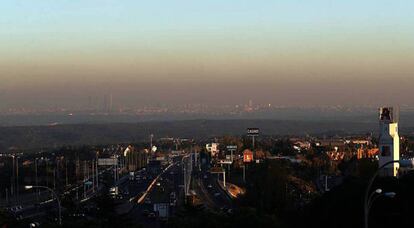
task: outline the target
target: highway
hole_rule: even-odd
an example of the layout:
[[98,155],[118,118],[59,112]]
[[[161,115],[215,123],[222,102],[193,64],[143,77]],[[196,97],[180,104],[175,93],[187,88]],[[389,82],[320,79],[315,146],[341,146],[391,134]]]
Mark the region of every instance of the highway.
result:
[[[20,219],[35,218],[39,218],[44,217],[54,213],[57,211],[57,204],[55,199],[49,191],[40,190],[38,196],[37,193],[38,189],[32,189],[34,190],[27,191],[27,193],[20,196],[19,203],[15,202],[15,205],[9,207],[8,210],[12,212],[13,216],[20,220]],[[83,181],[80,184],[68,186],[66,188],[63,192],[59,194],[60,199],[63,199],[65,197],[69,197],[77,203],[83,203],[94,197],[102,188],[102,184],[99,189],[94,190],[91,188],[84,188],[85,183],[93,181],[91,176],[90,178]],[[99,171],[99,176],[109,172],[112,172],[112,167]],[[85,195],[84,194],[84,190],[86,190]],[[84,199],[83,196],[86,196]]]
[[[170,193],[175,192],[177,199],[177,205],[170,205],[170,215],[174,214],[176,210],[175,208],[179,206],[182,201],[183,203],[183,189],[182,185],[183,181],[183,173],[181,161],[181,157],[173,158],[173,164],[163,171],[158,175],[158,179],[151,179],[154,180],[147,183],[154,182],[153,187],[148,189],[149,190],[146,194],[143,200],[139,202],[135,202],[133,208],[127,215],[128,218],[133,221],[141,224],[145,227],[159,227],[161,223],[160,219],[153,217],[151,213],[153,210],[153,203],[160,201],[167,201],[167,203],[170,203]],[[147,186],[140,186],[138,191],[145,192],[148,188],[148,184]],[[130,185],[130,190],[131,187],[136,188],[137,186]]]
[[[184,205],[184,167],[189,171],[189,165],[193,164],[190,160],[190,155],[173,157],[167,164],[158,168],[151,168],[147,167],[135,172],[134,175],[124,175],[115,183],[118,187],[118,195],[113,195],[116,206],[115,210],[117,214],[123,216],[135,223],[141,224],[145,227],[160,227],[165,220],[154,212],[154,204],[159,203],[167,204],[169,208],[169,216],[174,216],[178,208]],[[217,175],[208,173],[208,167],[203,167],[203,170],[193,169],[189,193],[194,194],[198,204],[204,205],[202,208],[213,211],[217,211],[226,212],[232,208],[232,202],[230,198],[217,183]],[[30,204],[20,209],[18,215],[24,218],[35,217],[43,217],[56,210],[56,201],[49,199],[42,199],[38,205]],[[73,186],[60,195],[68,195],[73,199],[79,198],[77,202],[85,203],[95,195],[102,190],[103,183],[99,185],[100,189],[95,191],[89,190],[83,199],[83,192],[84,188],[83,183],[76,186]],[[110,176],[113,171],[111,167],[100,172],[101,175],[105,174]],[[91,180],[85,180],[86,183]],[[43,194],[48,195],[45,191]],[[187,175],[187,182],[189,178]]]
[[229,209],[233,208],[231,199],[227,195],[222,188],[218,185],[217,180],[218,177],[217,174],[210,174],[206,169],[202,169],[204,170],[198,175],[196,179],[195,190],[200,199],[203,201],[206,207],[214,210],[221,209],[225,209],[225,208]]

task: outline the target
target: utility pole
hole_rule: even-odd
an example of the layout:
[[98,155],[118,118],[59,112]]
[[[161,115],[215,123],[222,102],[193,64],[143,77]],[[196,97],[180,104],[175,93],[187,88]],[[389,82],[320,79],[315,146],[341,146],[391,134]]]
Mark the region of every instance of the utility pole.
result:
[[95,164],[95,160],[93,160],[92,163],[92,191],[95,192],[95,174],[94,176],[95,169],[94,168]]
[[186,170],[184,162],[183,164],[183,168],[184,180],[183,178],[184,184],[184,199],[186,205],[187,199],[187,194],[186,179]]
[[[38,185],[38,171],[37,162],[38,158],[35,158],[35,183],[37,187]],[[39,200],[40,190],[38,189],[35,191],[37,192],[36,197],[38,203]]]
[[61,161],[60,159],[56,159],[56,178],[58,181],[58,185],[60,185],[61,174],[60,169],[61,165]]
[[224,168],[223,171],[224,169],[223,174],[223,185],[225,189],[226,187],[226,174]]
[[[114,186],[116,186],[117,180],[117,160],[116,161],[116,162],[114,166]],[[116,158],[115,156],[115,159],[118,159]]]
[[5,191],[6,199],[6,204],[10,203],[9,202],[8,195],[8,190],[6,187]]
[[118,166],[119,164],[118,165],[119,160],[118,162],[118,157],[116,157],[116,163],[115,168],[116,166],[115,171],[116,182],[118,182],[119,178]]
[[16,177],[17,175],[16,182],[16,188],[17,198],[17,202],[19,202],[19,164],[18,157],[16,157]]
[[246,176],[245,178],[246,174],[245,169],[245,163],[243,166],[243,181],[246,182]]
[[84,167],[83,171],[84,175],[83,183],[84,189],[84,200],[86,197],[86,159],[84,162]]
[[98,164],[98,160],[96,163],[96,187],[99,192],[99,173]]
[[153,139],[154,135],[152,133],[150,136],[150,152],[152,150],[153,144]]
[[12,175],[10,179],[10,196],[14,198],[14,184],[16,183],[15,179],[15,175],[14,171],[15,173],[14,166],[15,166],[14,163],[14,155],[12,155],[13,161],[12,166],[13,164],[12,171]]
[[12,173],[11,184],[10,182],[11,186],[11,196],[13,196],[14,198],[15,186],[14,188],[15,184],[15,157],[16,156],[12,155],[13,162],[12,163]]
[[49,187],[49,178],[47,177],[49,177],[48,173],[49,175],[48,168],[48,160],[46,160],[46,186]]
[[12,176],[10,179],[10,196],[13,197],[13,186],[14,180]]
[[53,188],[55,191],[56,187],[56,180],[55,182],[56,178],[56,169],[54,166],[53,171]]
[[66,186],[68,186],[68,161],[65,157],[65,174]]
[[76,164],[75,163],[75,168],[76,182],[79,183],[80,171],[80,164],[79,157],[77,157]]

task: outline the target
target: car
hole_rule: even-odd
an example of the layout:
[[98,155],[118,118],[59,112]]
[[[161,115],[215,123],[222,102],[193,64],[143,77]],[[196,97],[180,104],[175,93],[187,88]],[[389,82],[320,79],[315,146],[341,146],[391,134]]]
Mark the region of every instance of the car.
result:
[[22,206],[18,205],[20,206],[16,206],[9,209],[13,212],[18,212],[22,210],[23,209]]
[[215,193],[214,194],[215,197],[219,197],[221,194],[217,192]]
[[207,175],[204,175],[204,179],[207,179],[208,178]]
[[212,188],[212,185],[210,184],[206,187],[211,188]]
[[29,227],[40,227],[40,223],[38,222],[33,222],[29,224]]
[[159,182],[156,183],[157,186],[161,186],[161,183]]

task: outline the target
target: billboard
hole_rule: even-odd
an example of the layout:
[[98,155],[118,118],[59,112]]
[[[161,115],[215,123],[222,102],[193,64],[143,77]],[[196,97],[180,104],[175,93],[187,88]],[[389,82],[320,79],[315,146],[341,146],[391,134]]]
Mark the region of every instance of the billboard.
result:
[[259,136],[259,132],[260,132],[259,128],[248,128],[247,131],[247,136]]
[[237,145],[229,145],[225,148],[227,148],[227,150],[237,150]]

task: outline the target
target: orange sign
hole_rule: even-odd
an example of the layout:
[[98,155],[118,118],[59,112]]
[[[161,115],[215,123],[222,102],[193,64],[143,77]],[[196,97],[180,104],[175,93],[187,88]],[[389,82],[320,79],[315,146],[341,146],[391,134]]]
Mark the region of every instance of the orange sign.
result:
[[253,158],[253,152],[249,151],[245,151],[243,154],[243,161],[246,163],[252,162]]

